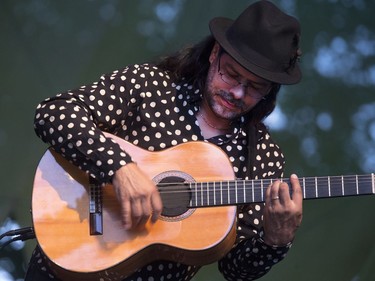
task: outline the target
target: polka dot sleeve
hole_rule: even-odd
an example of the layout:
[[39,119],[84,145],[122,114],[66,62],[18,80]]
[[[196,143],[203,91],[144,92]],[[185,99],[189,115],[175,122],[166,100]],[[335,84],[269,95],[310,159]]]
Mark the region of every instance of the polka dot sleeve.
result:
[[121,123],[129,113],[126,106],[131,97],[132,90],[125,91],[126,87],[126,83],[122,80],[123,75],[129,69],[124,69],[121,73],[116,71],[110,75],[102,76],[100,81],[88,86],[84,86],[78,89],[66,92],[45,100],[37,107],[34,125],[36,133],[42,140],[50,145],[67,159],[92,176],[102,182],[109,182],[115,171],[127,163],[131,161],[131,157],[109,138],[105,138],[101,131],[114,133],[121,127]]
[[[259,278],[266,274],[271,268],[285,257],[290,247],[290,245],[283,247],[272,247],[267,245],[261,240],[244,240],[227,255],[227,257],[219,262],[219,269],[225,278],[230,281],[241,280],[254,280]],[[230,259],[229,263],[226,259]]]

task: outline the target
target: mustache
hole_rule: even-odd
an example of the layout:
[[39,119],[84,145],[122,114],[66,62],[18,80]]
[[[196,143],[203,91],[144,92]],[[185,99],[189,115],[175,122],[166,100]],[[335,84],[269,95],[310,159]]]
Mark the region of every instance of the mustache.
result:
[[237,107],[243,109],[245,105],[243,101],[241,100],[235,99],[230,93],[223,90],[220,90],[216,93],[224,99],[228,101],[229,103],[233,104]]

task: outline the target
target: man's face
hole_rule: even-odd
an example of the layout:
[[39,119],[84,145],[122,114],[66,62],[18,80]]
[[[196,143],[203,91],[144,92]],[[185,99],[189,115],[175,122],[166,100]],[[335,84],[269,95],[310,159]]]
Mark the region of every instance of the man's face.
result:
[[267,95],[272,87],[272,83],[250,72],[244,68],[231,57],[231,56],[224,52],[219,53],[219,46],[215,45],[210,57],[210,63],[211,63],[207,78],[206,89],[204,97],[211,109],[218,117],[230,120],[234,120],[250,111],[253,107]]

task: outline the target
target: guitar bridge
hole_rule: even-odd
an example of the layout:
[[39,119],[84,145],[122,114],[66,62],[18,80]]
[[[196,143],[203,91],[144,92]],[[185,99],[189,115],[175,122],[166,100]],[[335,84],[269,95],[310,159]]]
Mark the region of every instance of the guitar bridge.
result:
[[101,235],[103,234],[103,230],[102,199],[102,189],[99,183],[94,179],[90,177],[89,184],[89,219],[90,231],[90,235]]

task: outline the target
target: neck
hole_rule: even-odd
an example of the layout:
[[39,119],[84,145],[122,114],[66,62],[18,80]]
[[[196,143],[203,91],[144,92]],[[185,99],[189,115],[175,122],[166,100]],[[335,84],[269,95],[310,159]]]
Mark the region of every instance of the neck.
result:
[[232,121],[224,118],[219,117],[210,107],[205,99],[204,98],[200,108],[198,114],[205,124],[210,127],[219,131],[227,131],[231,129]]
[[216,127],[216,126],[211,124],[205,117],[203,114],[204,113],[199,113],[199,114],[201,118],[204,122],[204,123],[210,127],[219,131],[228,131],[230,128],[230,123],[228,126],[224,127]]
[[208,107],[203,106],[203,103],[199,111],[196,116],[197,120],[198,120],[202,135],[203,135],[205,139],[208,139],[215,136],[220,135],[231,132],[231,128],[232,122],[225,119],[219,118],[218,118],[212,110]]

